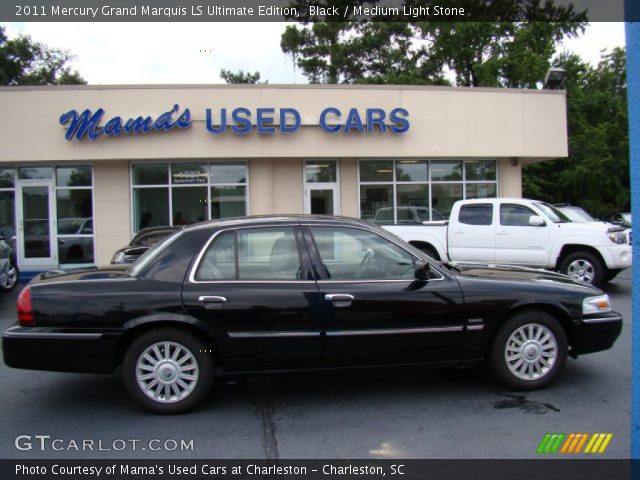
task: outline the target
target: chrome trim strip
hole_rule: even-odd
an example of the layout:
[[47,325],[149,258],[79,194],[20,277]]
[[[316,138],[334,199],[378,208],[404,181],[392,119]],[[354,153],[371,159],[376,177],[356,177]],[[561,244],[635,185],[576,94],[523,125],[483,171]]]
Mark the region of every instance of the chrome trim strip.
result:
[[19,332],[8,330],[2,335],[7,338],[20,338],[43,339],[71,339],[75,340],[82,339],[93,340],[101,338],[104,334],[100,333],[58,333],[50,332],[52,333],[42,332]]
[[589,318],[582,318],[582,321],[586,324],[604,323],[613,322],[619,322],[623,321],[623,320],[622,316],[611,316],[611,317]]
[[467,326],[467,328],[468,331],[478,331],[483,330],[484,326],[485,325],[471,325]]
[[288,331],[271,332],[265,331],[261,331],[257,332],[227,332],[227,335],[232,338],[276,338],[299,337],[305,337],[320,336],[322,332]]
[[433,333],[456,332],[463,331],[464,327],[462,326],[454,326],[450,327],[434,327],[416,328],[394,329],[361,330],[354,330],[326,331],[326,336],[344,336],[367,335],[377,335],[400,334],[423,333]]

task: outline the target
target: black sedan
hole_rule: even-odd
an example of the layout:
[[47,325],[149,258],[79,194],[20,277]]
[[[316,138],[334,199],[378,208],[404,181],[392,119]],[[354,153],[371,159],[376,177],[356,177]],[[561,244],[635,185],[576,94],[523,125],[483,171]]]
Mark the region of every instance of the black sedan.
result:
[[410,364],[472,365],[487,361],[499,379],[514,389],[532,389],[546,386],[558,376],[568,355],[573,357],[610,348],[622,330],[622,317],[612,311],[608,296],[601,291],[558,274],[538,270],[476,265],[456,266],[439,263],[384,230],[360,220],[334,217],[274,216],[208,222],[185,227],[159,243],[128,269],[114,267],[83,272],[40,274],[19,294],[18,325],[9,328],[3,335],[3,358],[10,367],[61,371],[109,373],[121,366],[126,389],[142,406],[159,413],[182,412],[196,405],[208,392],[216,375],[271,371]]
[[149,227],[141,229],[132,239],[129,244],[115,252],[111,260],[111,264],[129,264],[134,262],[142,255],[154,245],[169,235],[183,227],[175,226],[158,226],[156,227]]

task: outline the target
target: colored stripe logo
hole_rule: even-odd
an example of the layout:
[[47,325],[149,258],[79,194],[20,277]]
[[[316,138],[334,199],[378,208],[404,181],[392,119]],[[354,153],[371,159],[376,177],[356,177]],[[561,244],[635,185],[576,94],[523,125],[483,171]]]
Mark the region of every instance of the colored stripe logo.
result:
[[577,454],[581,453],[588,454],[600,454],[604,453],[614,435],[610,433],[547,433],[543,438],[538,447],[536,452],[539,454],[553,454],[557,453],[566,454]]

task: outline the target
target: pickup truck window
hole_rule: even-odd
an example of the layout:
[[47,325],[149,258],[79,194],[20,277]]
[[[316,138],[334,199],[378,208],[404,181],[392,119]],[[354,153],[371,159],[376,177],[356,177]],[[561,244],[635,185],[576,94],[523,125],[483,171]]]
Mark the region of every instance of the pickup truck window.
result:
[[462,206],[460,209],[458,221],[461,223],[472,225],[491,225],[492,223],[493,206],[490,204],[471,204]]
[[569,218],[557,209],[546,203],[540,202],[536,202],[534,205],[538,208],[554,223],[566,223],[571,221]]
[[529,218],[537,213],[525,206],[513,204],[500,204],[500,225],[505,226],[529,226]]

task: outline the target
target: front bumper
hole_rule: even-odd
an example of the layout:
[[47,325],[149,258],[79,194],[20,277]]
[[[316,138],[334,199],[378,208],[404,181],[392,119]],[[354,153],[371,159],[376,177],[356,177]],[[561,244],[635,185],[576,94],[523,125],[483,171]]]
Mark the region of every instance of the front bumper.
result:
[[622,316],[616,313],[610,313],[605,315],[592,316],[583,318],[578,321],[574,329],[570,353],[572,356],[596,352],[606,350],[612,347],[622,330],[622,325],[623,321]]
[[59,329],[14,326],[6,330],[3,335],[2,342],[4,361],[8,367],[27,369],[84,373],[113,373],[118,363],[118,334],[90,332],[66,331]]
[[627,244],[623,244],[621,245],[613,245],[598,249],[609,269],[622,269],[630,267],[632,264],[632,246]]

